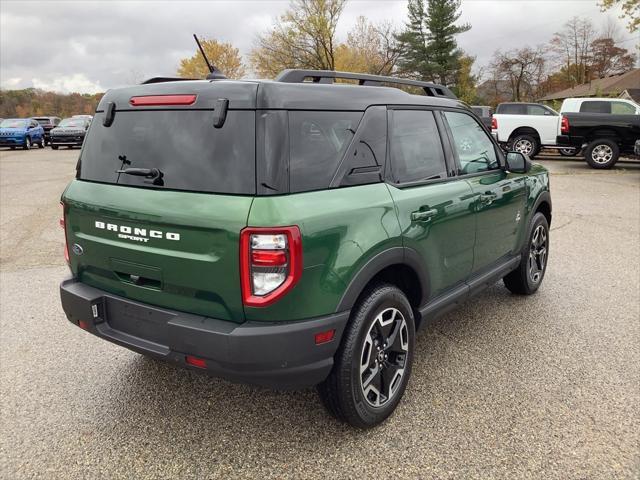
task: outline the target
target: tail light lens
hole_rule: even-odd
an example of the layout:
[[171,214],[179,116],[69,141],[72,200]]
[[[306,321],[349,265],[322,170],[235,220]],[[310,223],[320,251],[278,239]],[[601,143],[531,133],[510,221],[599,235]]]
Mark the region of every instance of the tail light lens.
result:
[[569,121],[567,117],[563,116],[561,119],[561,133],[564,134],[568,134],[570,129],[570,126]]
[[61,215],[59,222],[60,226],[63,230],[65,239],[64,252],[65,261],[69,264],[70,262],[69,254],[67,237],[66,232],[66,211],[64,203],[60,202],[62,210]]
[[492,117],[491,120],[491,129],[493,130],[497,130],[498,128],[497,119],[494,117]]
[[300,230],[297,226],[273,228],[257,228],[249,227],[242,230],[241,235],[240,255],[241,281],[243,299],[244,305],[259,307],[270,305],[284,295],[297,283],[302,273],[302,251]]

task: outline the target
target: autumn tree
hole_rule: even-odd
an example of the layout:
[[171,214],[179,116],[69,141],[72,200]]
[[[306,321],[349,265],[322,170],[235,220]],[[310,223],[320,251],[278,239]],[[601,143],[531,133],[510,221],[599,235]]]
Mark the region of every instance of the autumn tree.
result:
[[339,45],[336,50],[335,59],[336,70],[383,75],[392,75],[399,56],[399,51],[393,26],[390,22],[385,22],[374,24],[368,21],[364,16],[359,16],[352,30],[348,33],[346,42]]
[[281,70],[288,68],[303,68],[325,70],[335,70],[337,41],[336,36],[337,24],[344,7],[346,0],[291,0],[289,8],[283,15],[278,18],[274,26],[266,33],[258,36],[255,48],[251,52],[249,57],[252,68],[259,76],[269,78],[275,77]]
[[461,55],[458,61],[459,65],[458,73],[453,91],[459,99],[469,104],[473,104],[477,99],[477,88],[476,88],[478,76],[474,75],[472,71],[473,65],[475,61],[475,57],[465,55]]
[[566,22],[562,30],[555,33],[551,40],[550,45],[551,49],[554,53],[560,67],[564,67],[564,71],[567,76],[566,80],[570,87],[584,83],[590,79],[589,64],[591,55],[592,43],[595,39],[597,35],[596,30],[590,20],[577,17],[573,17],[572,19]]
[[627,27],[630,33],[633,33],[640,28],[640,2],[637,0],[602,0],[599,4],[603,12],[605,11],[618,6],[622,6],[622,14],[620,18],[629,20]]
[[509,82],[512,94],[512,100],[517,101],[522,101],[535,99],[537,86],[541,83],[544,77],[545,69],[544,49],[541,47],[536,48],[524,47],[525,48],[511,50],[506,52],[496,51],[490,67],[492,71],[493,77],[497,80],[505,80]]
[[[211,64],[220,70],[226,77],[235,79],[242,78],[245,74],[245,70],[239,50],[229,43],[218,42],[216,39],[204,39],[200,42]],[[195,53],[190,57],[182,59],[177,72],[178,76],[185,78],[192,78],[196,79],[205,78],[209,71],[200,51],[196,49]]]
[[620,74],[632,69],[635,63],[635,55],[631,53],[626,49],[616,46],[613,39],[604,37],[594,40],[591,45],[591,56],[589,64],[589,69],[592,77],[597,78],[601,78],[607,76]]

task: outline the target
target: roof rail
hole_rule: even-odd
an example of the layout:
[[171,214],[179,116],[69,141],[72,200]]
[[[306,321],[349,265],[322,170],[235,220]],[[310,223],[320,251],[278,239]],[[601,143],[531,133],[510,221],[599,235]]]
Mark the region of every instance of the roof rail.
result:
[[368,74],[323,70],[288,69],[283,71],[276,77],[275,81],[287,83],[301,83],[306,82],[313,83],[330,84],[334,83],[335,79],[342,79],[357,80],[359,85],[368,86],[381,86],[384,84],[393,84],[413,86],[421,88],[427,96],[437,97],[458,98],[447,87],[437,84],[409,79]]
[[159,83],[179,81],[185,81],[198,80],[196,79],[191,78],[173,77],[152,77],[142,82],[141,85]]

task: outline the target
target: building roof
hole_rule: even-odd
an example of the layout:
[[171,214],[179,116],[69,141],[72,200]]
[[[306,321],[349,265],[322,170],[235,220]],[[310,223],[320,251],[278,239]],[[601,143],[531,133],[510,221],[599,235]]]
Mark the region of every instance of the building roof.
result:
[[623,74],[596,79],[584,84],[547,95],[539,100],[563,100],[567,98],[578,97],[607,96],[617,96],[625,90],[637,88],[640,83],[640,67],[629,71]]
[[623,98],[632,100],[640,104],[640,88],[627,88],[620,94],[620,98]]

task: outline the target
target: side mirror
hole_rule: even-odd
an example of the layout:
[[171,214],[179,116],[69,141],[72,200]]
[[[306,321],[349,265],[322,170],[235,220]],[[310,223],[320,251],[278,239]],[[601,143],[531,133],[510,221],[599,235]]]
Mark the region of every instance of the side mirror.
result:
[[523,154],[519,152],[508,152],[506,156],[505,166],[505,170],[515,173],[527,173],[531,167],[531,163],[527,157]]

